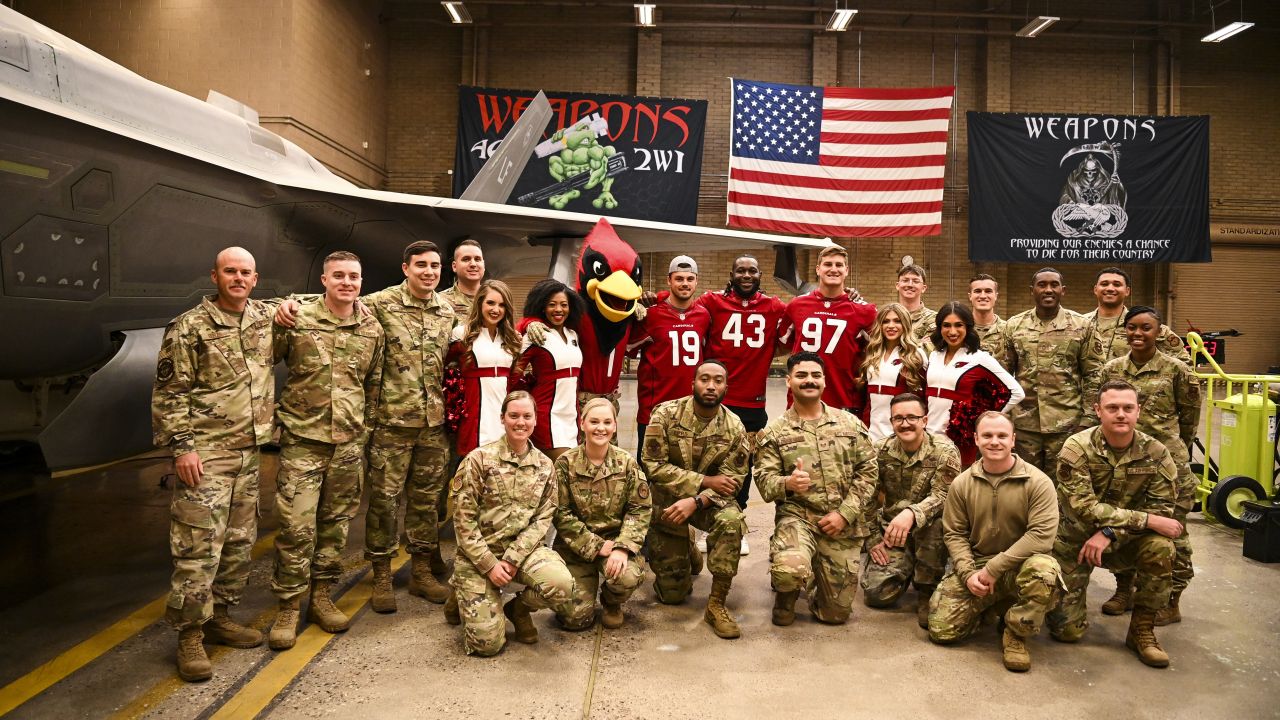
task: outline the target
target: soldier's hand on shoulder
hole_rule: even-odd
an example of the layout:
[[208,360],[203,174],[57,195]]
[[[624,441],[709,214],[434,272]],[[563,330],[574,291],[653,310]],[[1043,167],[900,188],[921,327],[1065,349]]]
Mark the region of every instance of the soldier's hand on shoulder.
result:
[[1183,525],[1176,520],[1153,514],[1148,514],[1147,521],[1147,527],[1152,530],[1163,536],[1171,538],[1176,538],[1180,537],[1183,531]]
[[296,318],[300,308],[300,304],[296,300],[287,298],[280,303],[272,321],[276,324],[286,328],[292,328],[295,326]]
[[804,458],[799,458],[794,469],[785,481],[785,489],[794,493],[803,493],[808,491],[813,486],[808,472],[804,471]]
[[175,471],[182,483],[189,487],[197,487],[202,479],[203,471],[202,462],[198,452],[192,451],[181,455],[175,458],[174,463]]
[[543,322],[534,321],[527,325],[525,331],[525,335],[533,345],[540,346],[544,345],[546,339],[547,327]]

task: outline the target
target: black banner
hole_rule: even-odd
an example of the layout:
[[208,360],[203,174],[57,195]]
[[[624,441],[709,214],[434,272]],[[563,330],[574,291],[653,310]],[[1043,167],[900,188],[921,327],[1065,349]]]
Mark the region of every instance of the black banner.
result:
[[[553,114],[535,156],[530,159],[507,204],[594,213],[612,216],[690,224],[696,223],[703,140],[708,101],[595,94],[547,92]],[[459,90],[459,114],[453,185],[454,197],[459,197],[537,92],[462,86]]]
[[1209,118],[1038,114],[1000,114],[968,112],[970,260],[1039,263],[1104,263],[1209,262]]

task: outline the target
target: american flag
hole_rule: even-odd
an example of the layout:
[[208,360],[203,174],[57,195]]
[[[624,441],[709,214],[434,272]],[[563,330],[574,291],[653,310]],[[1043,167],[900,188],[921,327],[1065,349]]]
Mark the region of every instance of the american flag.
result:
[[730,226],[772,231],[835,236],[839,237],[940,235],[946,146],[955,87],[880,89],[805,86],[732,79],[733,108],[727,219]]

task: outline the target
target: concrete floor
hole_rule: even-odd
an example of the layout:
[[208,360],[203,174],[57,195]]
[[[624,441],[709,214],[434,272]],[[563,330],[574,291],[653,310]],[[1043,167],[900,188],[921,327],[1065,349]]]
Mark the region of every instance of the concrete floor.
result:
[[[176,636],[159,622],[168,577],[166,462],[151,457],[63,480],[34,476],[35,493],[0,504],[0,712],[16,717],[263,717],[686,718],[826,716],[1035,718],[1040,717],[1280,717],[1280,707],[1267,689],[1280,678],[1280,623],[1273,608],[1280,593],[1278,568],[1242,558],[1240,534],[1192,518],[1197,576],[1183,602],[1184,622],[1157,632],[1173,663],[1166,671],[1147,669],[1122,645],[1128,619],[1105,617],[1096,610],[1115,586],[1108,573],[1098,572],[1089,596],[1094,625],[1080,645],[1058,645],[1043,634],[1032,643],[1033,671],[1021,676],[1001,668],[996,628],[987,627],[959,647],[933,647],[915,623],[910,593],[897,611],[873,611],[858,604],[850,624],[834,628],[813,623],[801,601],[799,622],[786,629],[771,626],[767,547],[773,512],[755,496],[747,513],[752,553],[744,558],[730,601],[745,633],[739,641],[719,641],[701,621],[710,577],[698,577],[692,599],[679,608],[658,605],[647,582],[627,606],[628,622],[621,630],[566,633],[556,629],[548,612],[536,614],[542,641],[533,647],[511,642],[501,656],[484,661],[463,656],[458,631],[444,623],[439,607],[404,594],[407,566],[397,574],[401,611],[390,616],[367,610],[368,576],[359,558],[364,523],[353,526],[344,601],[360,613],[349,633],[331,637],[311,627],[293,651],[212,649],[216,676],[209,682],[190,686],[176,679],[172,662]],[[266,588],[270,565],[269,539],[260,542],[247,597],[236,615],[265,628],[275,607]],[[264,466],[262,537],[274,530],[271,512],[273,457]],[[634,423],[623,422],[623,445],[634,448]],[[781,388],[772,387],[770,414],[781,411]],[[0,483],[23,481],[11,472]]]

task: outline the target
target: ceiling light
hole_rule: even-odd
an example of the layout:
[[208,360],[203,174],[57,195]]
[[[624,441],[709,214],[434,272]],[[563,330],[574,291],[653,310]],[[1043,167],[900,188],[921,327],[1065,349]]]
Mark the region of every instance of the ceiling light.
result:
[[459,1],[445,1],[440,3],[449,15],[453,24],[472,24],[472,18],[464,3]]
[[655,27],[654,20],[656,5],[652,3],[638,3],[634,5],[636,16],[636,25],[640,27]]
[[1229,38],[1254,26],[1254,23],[1237,21],[1229,24],[1205,36],[1200,40],[1203,42],[1220,42]]
[[1060,17],[1050,16],[1039,16],[1026,24],[1023,28],[1016,32],[1016,36],[1021,37],[1035,37],[1053,24],[1060,20]]
[[837,8],[833,13],[826,27],[826,31],[841,32],[846,31],[851,22],[858,11],[855,9]]

